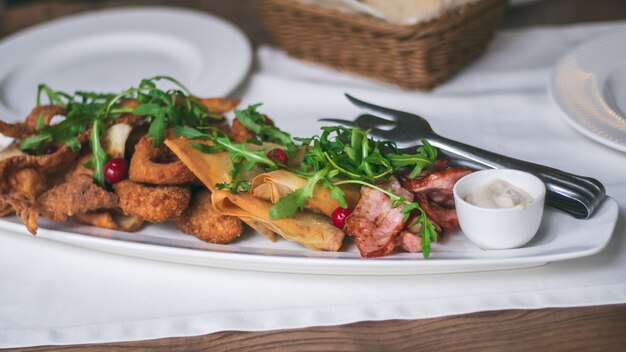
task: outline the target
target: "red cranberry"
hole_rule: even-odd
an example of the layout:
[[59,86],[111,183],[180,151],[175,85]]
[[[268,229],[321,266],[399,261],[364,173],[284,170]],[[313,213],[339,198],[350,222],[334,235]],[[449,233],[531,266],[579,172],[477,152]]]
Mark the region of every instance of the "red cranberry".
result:
[[50,145],[47,146],[44,151],[44,154],[48,154],[47,155],[55,153],[58,149],[59,148],[55,145],[50,144]]
[[281,163],[283,164],[287,164],[288,159],[288,155],[287,154],[284,150],[276,148],[271,150],[266,154],[268,158]]
[[348,208],[337,207],[331,214],[331,218],[333,225],[337,227],[338,228],[343,229],[345,225],[346,221],[346,218],[350,215],[352,211]]
[[106,182],[110,184],[114,184],[121,181],[126,178],[128,167],[126,160],[122,158],[118,159],[112,159],[107,162],[104,167],[104,178]]

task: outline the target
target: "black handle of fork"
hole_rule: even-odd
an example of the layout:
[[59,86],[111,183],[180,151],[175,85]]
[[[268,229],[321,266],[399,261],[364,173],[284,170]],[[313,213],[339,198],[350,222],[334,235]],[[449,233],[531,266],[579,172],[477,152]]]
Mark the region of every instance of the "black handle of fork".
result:
[[597,179],[576,175],[549,167],[505,156],[442,137],[437,136],[428,139],[430,143],[449,154],[468,160],[471,164],[475,164],[484,168],[497,168],[516,169],[532,173],[543,181],[546,186],[546,205],[562,211],[580,219],[585,219],[590,217],[604,199],[606,194],[605,188]]

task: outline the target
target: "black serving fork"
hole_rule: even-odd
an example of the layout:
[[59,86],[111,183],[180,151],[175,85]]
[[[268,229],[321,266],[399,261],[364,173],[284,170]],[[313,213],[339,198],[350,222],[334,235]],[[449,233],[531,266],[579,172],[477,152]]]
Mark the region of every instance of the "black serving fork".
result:
[[[579,176],[549,167],[525,161],[512,158],[475,147],[443,137],[435,133],[428,122],[423,117],[413,114],[387,108],[368,103],[345,94],[352,103],[366,112],[353,120],[348,120],[329,118],[320,120],[351,126],[358,126],[362,128],[371,130],[371,135],[380,138],[393,141],[401,145],[426,140],[450,158],[463,161],[475,168],[482,168],[515,169],[532,173],[544,182],[547,190],[546,199],[546,205],[564,212],[580,219],[585,219],[591,217],[606,195],[605,187],[594,178]],[[409,149],[415,150],[415,146]]]

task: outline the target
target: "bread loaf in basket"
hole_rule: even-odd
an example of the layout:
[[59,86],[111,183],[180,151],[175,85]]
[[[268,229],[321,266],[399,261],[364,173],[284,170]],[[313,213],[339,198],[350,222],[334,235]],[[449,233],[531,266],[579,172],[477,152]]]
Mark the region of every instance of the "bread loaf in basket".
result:
[[503,0],[476,0],[448,10],[426,21],[410,25],[395,24],[370,15],[353,13],[318,4],[311,0],[255,0],[267,29],[274,42],[293,57],[321,64],[339,70],[357,74],[410,89],[429,90],[442,83],[483,53],[499,24],[507,1]]

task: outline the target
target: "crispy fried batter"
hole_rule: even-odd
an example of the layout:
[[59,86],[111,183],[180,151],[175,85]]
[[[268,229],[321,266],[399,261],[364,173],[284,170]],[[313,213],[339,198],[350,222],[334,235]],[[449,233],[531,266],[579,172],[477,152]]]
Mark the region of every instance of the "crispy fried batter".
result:
[[9,187],[15,192],[23,193],[32,196],[34,200],[47,189],[47,181],[44,175],[33,168],[24,168],[22,169],[18,169],[10,173],[8,179]]
[[21,217],[28,230],[35,235],[38,228],[38,220],[39,212],[36,197],[42,190],[43,183],[38,183],[43,179],[45,174],[52,173],[56,170],[72,162],[76,157],[78,153],[74,152],[67,146],[63,146],[55,152],[47,155],[30,155],[19,152],[15,153],[11,152],[8,157],[0,161],[0,214],[5,215],[11,213],[13,209],[17,215]]
[[38,199],[40,210],[43,215],[50,220],[58,222],[67,220],[71,216],[77,214],[85,213],[92,210],[117,208],[118,197],[113,193],[107,191],[95,184],[90,176],[84,175],[80,175],[52,188],[41,195]]
[[78,152],[74,152],[67,145],[63,145],[55,153],[44,155],[30,155],[21,153],[3,160],[0,163],[0,189],[3,193],[7,193],[9,190],[8,177],[16,170],[26,168],[32,168],[41,172],[47,172],[53,170],[58,167],[70,164],[78,155]]
[[196,98],[199,102],[205,106],[207,110],[213,113],[220,115],[233,110],[237,107],[240,102],[240,99],[220,98]]
[[101,210],[103,211],[98,211],[75,215],[74,220],[79,223],[85,224],[102,228],[131,232],[139,230],[143,224],[143,220],[137,217],[120,214],[118,210]]
[[13,213],[14,211],[13,207],[5,200],[4,199],[0,199],[0,217],[3,217]]
[[142,185],[129,180],[124,180],[114,185],[114,189],[119,198],[119,206],[126,215],[133,215],[150,222],[161,222],[177,218],[188,208],[191,196],[190,187],[176,186],[158,186],[154,187]]
[[3,200],[9,204],[15,211],[17,215],[21,217],[24,224],[30,233],[34,235],[36,234],[38,227],[38,222],[39,210],[38,210],[34,199],[28,195],[23,193],[13,193],[3,196]]
[[[134,152],[131,161],[129,171],[129,179],[135,182],[147,183],[157,185],[179,185],[189,183],[195,179],[195,175],[179,160],[174,155],[165,145],[160,148],[154,148],[152,145],[152,138],[145,136],[135,145]],[[174,138],[171,130],[166,138]]]
[[34,132],[36,129],[40,116],[42,116],[45,125],[50,125],[51,121],[53,117],[66,114],[66,110],[62,106],[56,105],[47,105],[43,106],[39,106],[32,109],[30,113],[26,118],[25,125]]
[[34,108],[26,118],[25,122],[19,122],[14,124],[10,124],[0,120],[0,133],[6,136],[14,138],[23,138],[36,133],[36,128],[40,114],[43,118],[44,125],[49,125],[53,117],[60,115],[65,115],[66,110],[62,107],[57,105],[48,105],[46,106],[41,106]]
[[250,139],[254,138],[255,134],[251,131],[241,124],[237,118],[234,118],[232,124],[232,126],[230,130],[229,135],[233,140],[234,142],[238,143],[242,143]]
[[[232,126],[230,130],[229,135],[236,143],[242,143],[250,139],[253,139],[255,136],[254,132],[251,131],[242,124],[241,123],[238,118],[233,118]],[[263,114],[264,119],[269,125],[274,126],[274,122],[270,118]]]
[[236,217],[232,216],[223,215],[213,208],[211,200],[211,195],[210,191],[203,189],[193,195],[189,208],[184,212],[182,216],[174,220],[177,228],[182,232],[193,235],[204,241],[211,243],[225,244],[231,242],[235,239],[243,232],[244,228],[240,219]]

